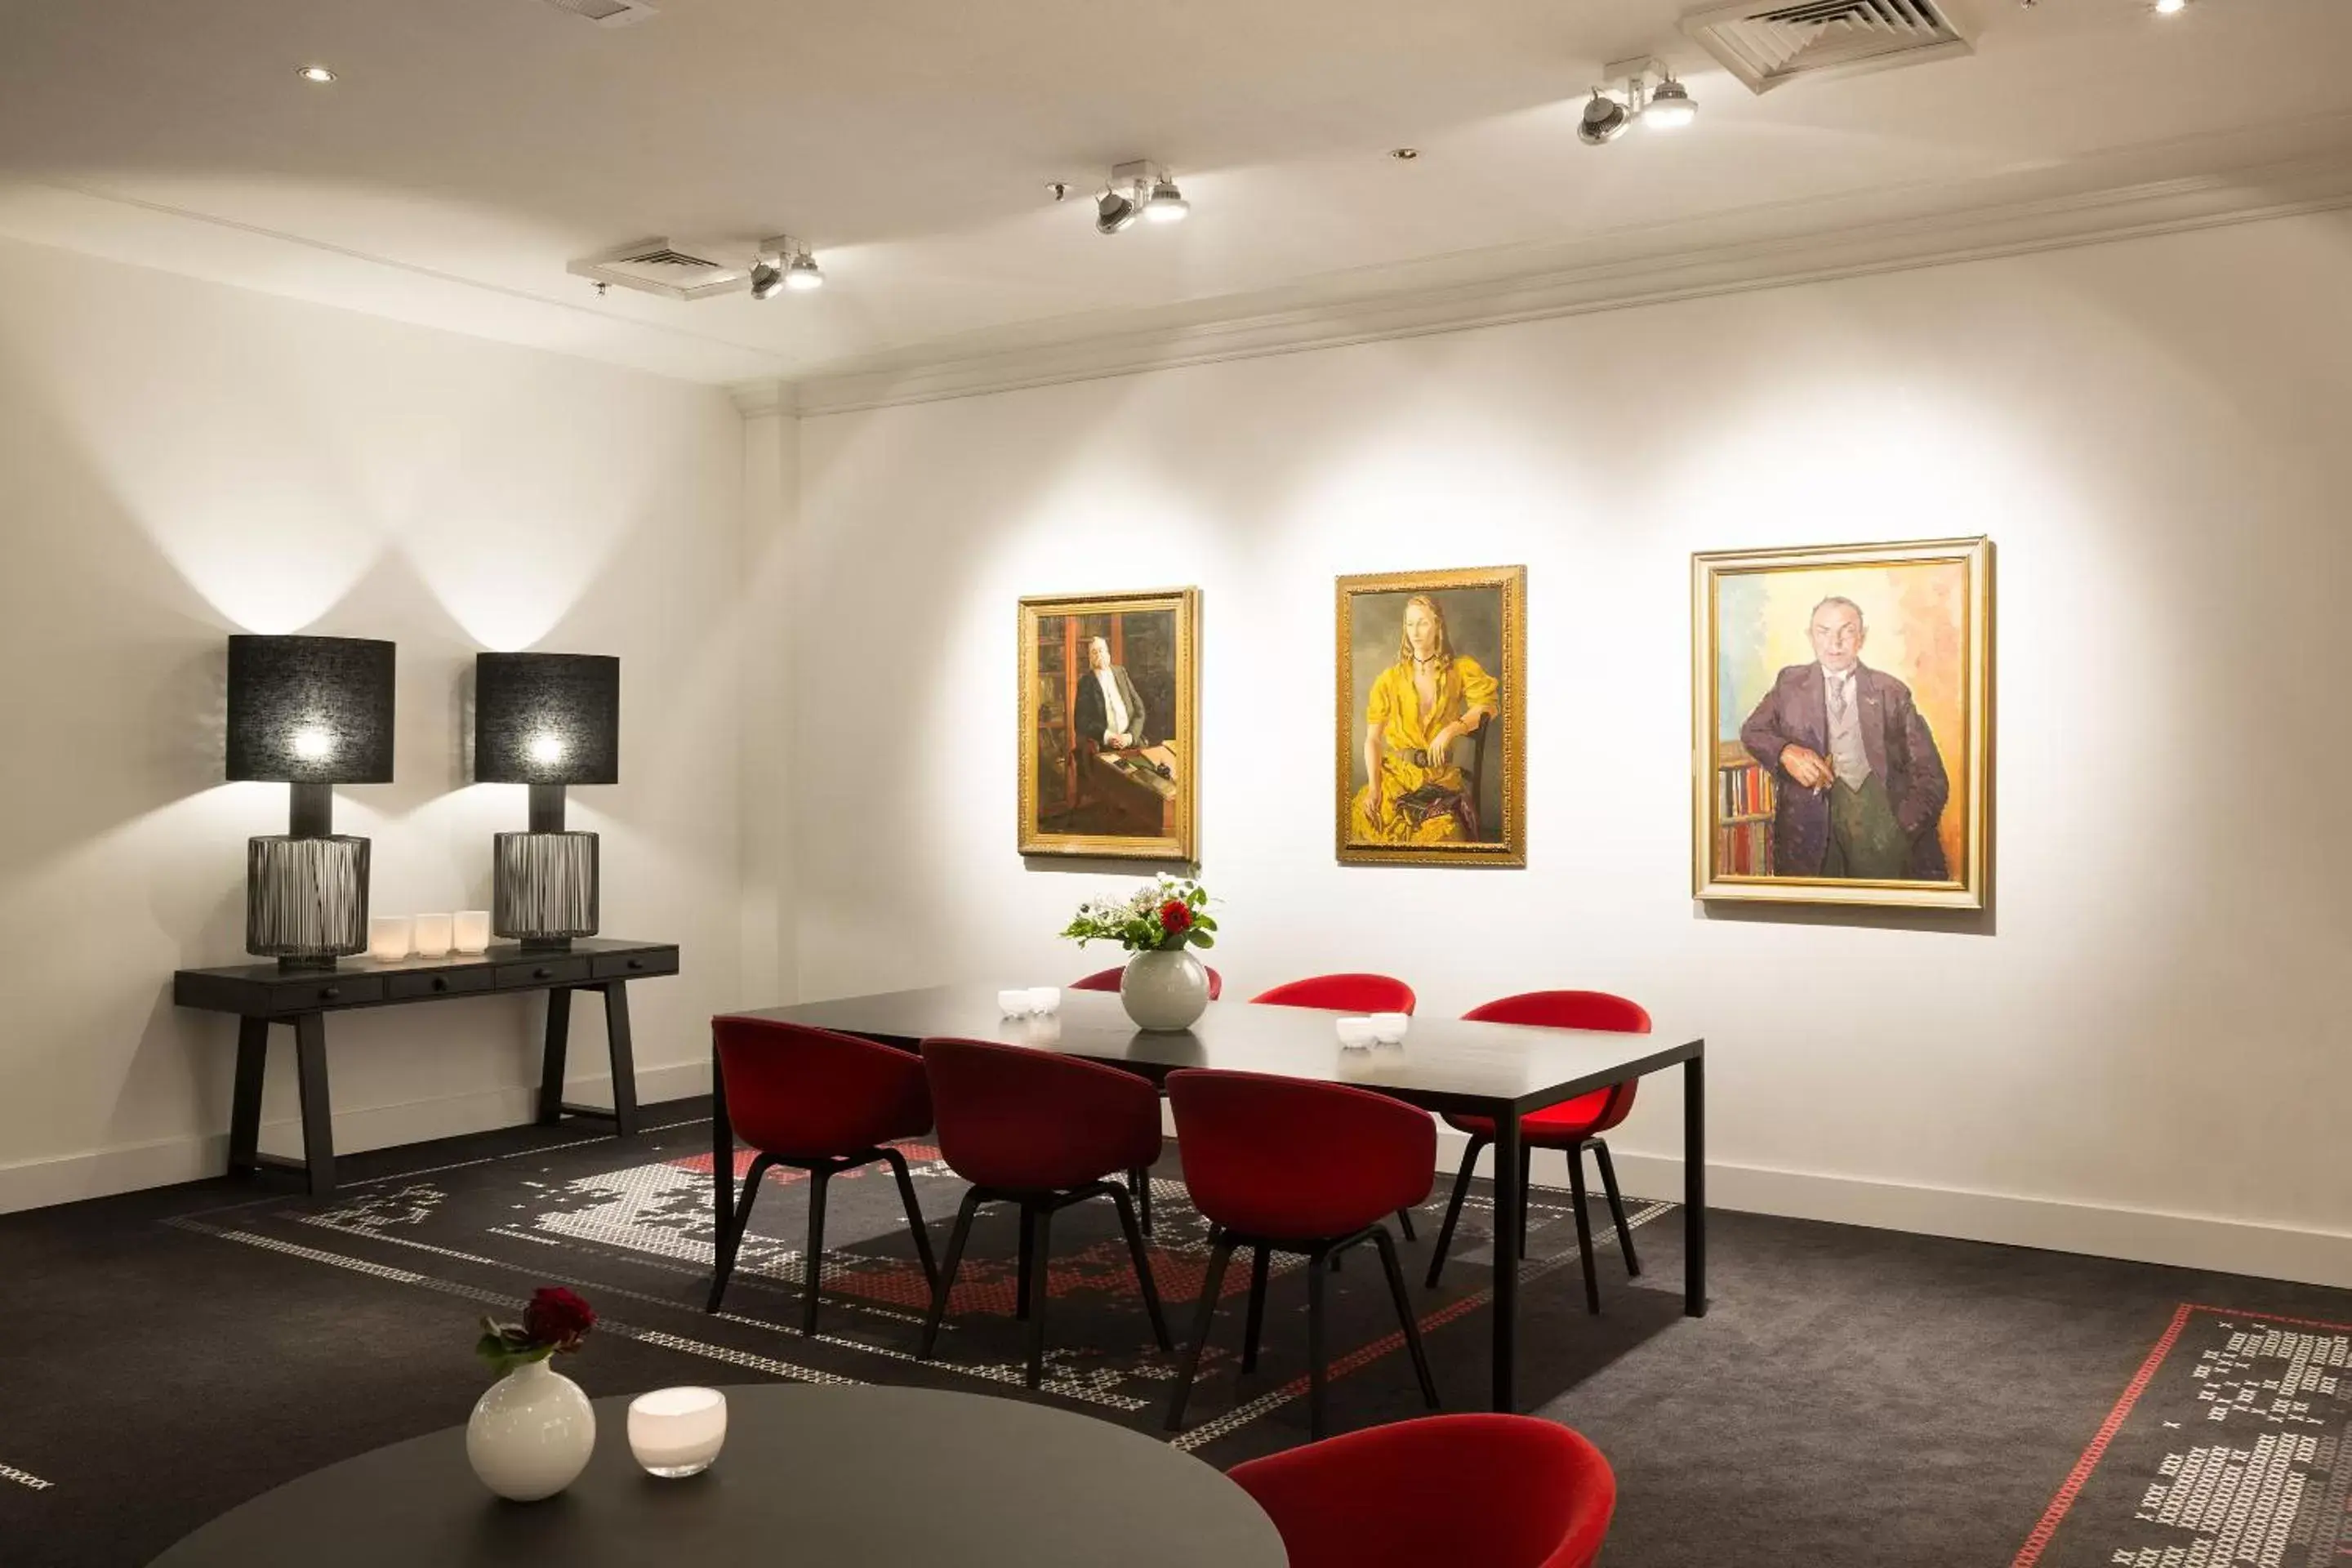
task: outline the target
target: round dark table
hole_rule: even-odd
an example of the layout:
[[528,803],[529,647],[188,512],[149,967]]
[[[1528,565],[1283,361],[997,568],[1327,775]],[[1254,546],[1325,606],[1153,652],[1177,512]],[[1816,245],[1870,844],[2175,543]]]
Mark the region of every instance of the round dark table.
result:
[[1151,1437],[1094,1418],[1010,1399],[893,1387],[761,1384],[726,1387],[730,1428],[720,1458],[699,1477],[665,1480],[644,1475],[627,1450],[626,1396],[598,1399],[596,1451],[584,1472],[562,1495],[519,1505],[493,1498],[470,1472],[459,1426],[340,1462],[263,1494],[194,1531],[154,1561],[157,1568],[455,1568],[562,1563],[565,1568],[773,1563],[841,1568],[1286,1568],[1287,1557],[1275,1526],[1243,1490],[1209,1465]]

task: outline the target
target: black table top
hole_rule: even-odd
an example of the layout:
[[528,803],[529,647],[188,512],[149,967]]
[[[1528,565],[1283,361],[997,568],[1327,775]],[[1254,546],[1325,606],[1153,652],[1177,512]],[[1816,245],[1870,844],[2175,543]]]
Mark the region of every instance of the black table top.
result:
[[627,1451],[625,1396],[596,1400],[598,1439],[590,1466],[564,1494],[533,1504],[503,1503],[484,1489],[467,1464],[462,1426],[371,1452],[282,1486],[215,1520],[156,1559],[153,1568],[524,1568],[543,1563],[571,1568],[768,1563],[866,1568],[936,1564],[971,1568],[1285,1568],[1287,1559],[1276,1529],[1247,1494],[1210,1466],[1154,1438],[1084,1415],[1001,1397],[904,1388],[762,1384],[730,1387],[727,1444],[715,1466],[698,1477],[666,1480],[645,1476]]
[[514,942],[492,942],[482,954],[451,952],[436,958],[413,955],[398,960],[375,960],[363,953],[341,958],[331,968],[287,970],[275,960],[175,971],[175,974],[247,984],[299,984],[345,978],[444,972],[577,958],[610,957],[642,952],[670,952],[677,944],[598,937],[576,938],[562,951],[528,950]]
[[957,985],[857,996],[735,1015],[802,1023],[906,1046],[938,1035],[1024,1044],[1155,1072],[1188,1066],[1263,1072],[1376,1089],[1433,1110],[1488,1110],[1509,1106],[1524,1112],[1700,1056],[1705,1044],[1697,1035],[1662,1030],[1646,1036],[1478,1023],[1425,1016],[1415,1016],[1402,1046],[1350,1052],[1338,1044],[1334,1012],[1229,1001],[1213,1002],[1190,1030],[1171,1033],[1137,1030],[1115,993],[1064,990],[1058,1016],[1043,1019],[1003,1020],[993,987]]

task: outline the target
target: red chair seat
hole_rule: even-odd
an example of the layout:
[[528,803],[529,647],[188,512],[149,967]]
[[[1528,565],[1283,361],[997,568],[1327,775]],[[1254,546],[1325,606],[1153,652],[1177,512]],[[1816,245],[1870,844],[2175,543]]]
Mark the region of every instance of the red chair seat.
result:
[[1417,999],[1411,986],[1392,977],[1375,973],[1347,973],[1316,976],[1278,985],[1263,992],[1252,999],[1255,1004],[1362,1013],[1394,1012],[1412,1014]]
[[1617,1484],[1606,1458],[1581,1435],[1549,1421],[1517,1415],[1478,1414],[1430,1416],[1373,1427],[1244,1463],[1228,1473],[1269,1515],[1284,1540],[1291,1568],[1589,1568],[1601,1552],[1613,1512]]
[[[1622,1122],[1633,1099],[1627,1085],[1595,1091],[1521,1117],[1522,1141],[1535,1148],[1566,1149],[1613,1128]],[[1496,1126],[1492,1119],[1465,1114],[1448,1114],[1446,1121],[1457,1130],[1493,1139]]]
[[738,1137],[762,1152],[800,1160],[841,1156],[929,1131],[932,1124],[932,1108],[922,1062],[912,1053],[855,1037],[805,1026],[761,1019],[722,1017],[714,1020],[713,1032],[731,1121]]
[[1382,1095],[1342,1086],[1246,1072],[1181,1069],[1170,1075],[1167,1085],[1183,1151],[1185,1180],[1197,1211],[1213,1223],[1252,1237],[1303,1240],[1343,1236],[1364,1229],[1394,1210],[1425,1200],[1434,1184],[1435,1128],[1426,1114]]
[[1013,1191],[1067,1190],[1155,1162],[1160,1151],[1159,1094],[1151,1081],[1108,1067],[1027,1047],[945,1038],[925,1040],[920,1047],[938,1110],[940,1155],[956,1173],[975,1185]]

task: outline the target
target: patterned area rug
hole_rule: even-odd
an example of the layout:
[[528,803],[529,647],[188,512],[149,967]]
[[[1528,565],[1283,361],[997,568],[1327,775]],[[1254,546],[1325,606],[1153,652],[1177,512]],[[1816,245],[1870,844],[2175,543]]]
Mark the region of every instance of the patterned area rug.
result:
[[2352,1557],[2351,1455],[2347,1452],[2347,1427],[2352,1426],[2352,1326],[2184,1303],[2015,1559],[2011,1568],[2331,1568]]
[[[178,1228],[446,1295],[456,1319],[517,1305],[538,1283],[569,1284],[604,1313],[602,1330],[709,1359],[712,1382],[750,1372],[811,1382],[877,1382],[1023,1394],[1027,1326],[1014,1320],[1018,1223],[1010,1205],[983,1209],[968,1245],[936,1361],[917,1356],[929,1293],[887,1165],[837,1175],[830,1185],[819,1333],[799,1331],[806,1175],[779,1169],[768,1175],[721,1314],[705,1313],[713,1238],[707,1120],[661,1127],[623,1152],[605,1138],[357,1184],[322,1205],[289,1194],[168,1220]],[[1112,1206],[1097,1202],[1062,1211],[1054,1219],[1043,1397],[1160,1436],[1176,1362],[1154,1344]],[[1569,1194],[1537,1188],[1522,1280],[1522,1400],[1530,1408],[1680,1318],[1676,1273],[1627,1279],[1605,1206],[1591,1213],[1608,1311],[1598,1321],[1583,1312]],[[1176,1443],[1221,1466],[1307,1439],[1303,1258],[1276,1258],[1257,1370],[1240,1372],[1241,1317],[1250,1277],[1244,1258],[1225,1274],[1219,1320]],[[1421,1284],[1448,1187],[1443,1179],[1418,1218],[1419,1242],[1401,1247],[1410,1291],[1448,1409],[1486,1408],[1491,1324],[1490,1204],[1479,1183],[1438,1289]],[[1379,1261],[1367,1249],[1349,1255],[1328,1294],[1332,1429],[1338,1431],[1422,1413]],[[1191,1208],[1172,1152],[1153,1176],[1152,1268],[1181,1352],[1206,1270],[1208,1225]],[[902,1143],[939,1253],[965,1188],[925,1144]],[[1628,1217],[1638,1233],[1674,1205],[1633,1201]],[[1671,1224],[1641,1235],[1641,1245],[1678,1236]]]

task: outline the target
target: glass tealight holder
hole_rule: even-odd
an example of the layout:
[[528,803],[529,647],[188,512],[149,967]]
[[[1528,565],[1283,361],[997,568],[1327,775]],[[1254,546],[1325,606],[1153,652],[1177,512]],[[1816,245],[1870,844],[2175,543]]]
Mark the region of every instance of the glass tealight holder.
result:
[[1051,986],[1030,987],[1029,994],[1031,1013],[1042,1016],[1049,1016],[1057,1013],[1061,998],[1061,988]]
[[1402,1044],[1409,1029],[1410,1016],[1400,1012],[1383,1012],[1371,1015],[1369,1020],[1375,1041],[1381,1046],[1396,1046]]
[[1000,990],[997,997],[1002,1016],[1007,1019],[1018,1019],[1027,1017],[1033,1010],[1032,994],[1027,988]]
[[688,1478],[707,1469],[717,1458],[723,1445],[727,1425],[726,1399],[719,1391],[705,1387],[674,1387],[651,1392],[634,1398],[627,1410],[627,1436],[632,1454],[642,1468],[653,1476],[667,1479]]
[[368,956],[378,961],[394,962],[409,957],[412,939],[412,921],[408,916],[375,916],[370,918]]
[[458,910],[452,917],[452,942],[456,952],[466,955],[479,955],[486,952],[491,939],[491,915],[489,910]]
[[416,955],[422,957],[441,957],[446,955],[451,947],[453,930],[453,916],[447,913],[415,915],[413,946]]
[[1353,1050],[1368,1049],[1372,1044],[1374,1037],[1372,1023],[1370,1018],[1361,1016],[1342,1016],[1336,1021],[1339,1040],[1343,1048]]

